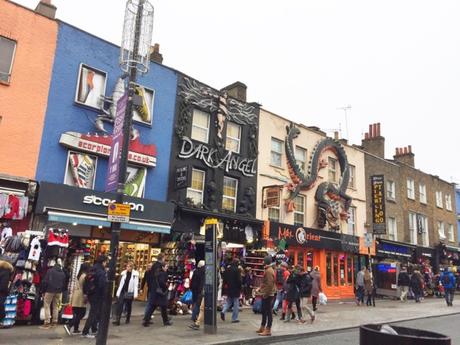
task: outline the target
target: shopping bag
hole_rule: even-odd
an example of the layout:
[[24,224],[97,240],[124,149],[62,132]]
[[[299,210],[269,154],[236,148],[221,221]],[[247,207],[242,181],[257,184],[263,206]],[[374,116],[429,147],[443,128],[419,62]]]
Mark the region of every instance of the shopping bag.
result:
[[190,290],[186,291],[180,300],[182,303],[187,304],[192,304],[192,292],[193,291]]
[[327,296],[322,292],[320,292],[318,298],[319,296],[319,301],[320,305],[326,305],[327,303]]
[[64,306],[62,314],[62,319],[66,319],[69,320],[73,318],[73,314],[72,305],[70,304],[66,304],[68,305]]

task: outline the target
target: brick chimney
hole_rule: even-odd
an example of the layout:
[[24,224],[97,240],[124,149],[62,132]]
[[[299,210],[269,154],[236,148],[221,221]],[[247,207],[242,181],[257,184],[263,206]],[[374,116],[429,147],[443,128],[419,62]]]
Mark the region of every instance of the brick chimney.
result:
[[238,81],[221,89],[221,91],[227,91],[227,94],[232,97],[240,101],[245,102],[246,102],[246,100],[247,86],[241,82]]
[[396,148],[394,158],[394,160],[408,165],[412,167],[415,167],[415,161],[414,156],[415,158],[414,152],[413,154],[411,145],[407,145],[409,146],[401,148]]
[[153,47],[152,45],[150,48],[150,61],[162,64],[163,58],[162,54],[160,52],[160,45],[157,43],[155,43]]
[[55,16],[57,8],[51,2],[51,0],[41,0],[37,5],[35,11],[35,12],[51,19],[55,19]]
[[369,124],[369,132],[365,133],[365,137],[362,141],[362,145],[361,145],[364,150],[381,158],[385,158],[385,137],[381,136],[380,127],[380,123]]

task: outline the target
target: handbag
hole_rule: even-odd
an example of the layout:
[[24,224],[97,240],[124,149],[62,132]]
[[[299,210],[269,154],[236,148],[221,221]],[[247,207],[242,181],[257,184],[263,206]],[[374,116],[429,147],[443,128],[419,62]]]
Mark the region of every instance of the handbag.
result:
[[125,299],[130,300],[134,299],[134,292],[126,292],[123,297]]
[[192,304],[192,299],[193,295],[191,290],[187,290],[189,291],[186,291],[180,300],[180,302],[184,303],[185,304]]

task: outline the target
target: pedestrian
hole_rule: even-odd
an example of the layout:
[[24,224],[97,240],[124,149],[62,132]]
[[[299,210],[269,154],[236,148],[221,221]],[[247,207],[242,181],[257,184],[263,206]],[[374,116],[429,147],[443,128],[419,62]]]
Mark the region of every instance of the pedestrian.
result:
[[287,312],[288,318],[283,322],[290,322],[292,317],[288,317],[293,314],[292,310],[292,306],[295,302],[299,323],[303,323],[305,322],[302,317],[302,313],[300,305],[300,288],[301,282],[300,267],[294,267],[292,270],[290,275],[287,281],[287,292],[286,296],[288,303]]
[[128,324],[130,321],[133,300],[138,297],[139,275],[138,271],[134,270],[134,263],[130,261],[127,264],[126,269],[121,273],[121,277],[118,289],[116,295],[118,300],[117,303],[117,308],[115,318],[113,322],[114,325],[119,326],[122,313],[126,306],[126,319],[125,323]]
[[191,282],[192,300],[193,305],[192,314],[192,321],[195,323],[197,320],[199,314],[202,301],[203,297],[203,291],[205,279],[205,261],[201,259],[198,263],[197,268],[194,272],[192,278]]
[[315,319],[315,314],[313,310],[308,306],[308,300],[311,296],[313,278],[311,276],[310,272],[307,272],[302,269],[300,271],[300,299],[301,309],[305,309],[310,316],[311,320],[311,323],[313,323]]
[[286,310],[287,312],[286,292],[286,283],[290,273],[288,269],[288,264],[283,261],[278,266],[275,273],[275,280],[277,292],[276,294],[276,298],[275,302],[273,306],[273,313],[277,316],[277,311],[281,302],[282,314],[280,320],[285,320]]
[[261,325],[257,333],[261,336],[271,336],[271,331],[273,319],[272,310],[272,305],[274,296],[276,292],[275,279],[275,273],[272,267],[272,259],[269,255],[264,258],[264,273],[260,287],[257,291],[262,298],[262,318]]
[[9,293],[9,288],[11,275],[14,270],[13,266],[8,262],[6,261],[0,260],[0,320],[2,320],[5,316],[6,315],[5,310],[5,302],[7,297]]
[[[39,328],[44,329],[49,329],[56,326],[58,322],[58,314],[62,301],[62,292],[64,291],[64,287],[66,276],[62,269],[60,260],[57,260],[56,264],[46,272],[45,276],[42,283],[42,289],[44,292],[44,307],[45,317],[44,324]],[[52,308],[52,320],[51,317],[51,306]]]
[[253,292],[254,276],[251,267],[246,267],[245,269],[245,273],[243,283],[243,289],[244,301],[246,305],[250,305],[252,301],[253,296]]
[[400,288],[400,301],[402,302],[406,302],[407,300],[407,296],[409,291],[410,281],[410,277],[407,271],[407,267],[403,266],[401,269],[401,271],[398,276],[398,285]]
[[[83,263],[80,267],[75,284],[71,297],[71,303],[72,307],[73,317],[69,324],[70,325],[64,325],[64,328],[68,335],[73,335],[80,334],[79,328],[81,319],[85,316],[86,312],[87,296],[84,295],[83,290],[83,286],[85,279],[86,275],[91,267],[89,263]],[[71,330],[73,326],[73,332]]]
[[156,276],[155,279],[156,288],[153,292],[153,303],[154,309],[158,306],[161,310],[161,314],[164,326],[171,326],[172,324],[171,320],[168,317],[167,309],[168,299],[167,293],[168,291],[168,276],[167,272],[168,266],[162,262],[160,270]]
[[222,321],[225,321],[225,314],[232,306],[232,323],[239,323],[238,315],[239,317],[239,299],[241,295],[242,285],[241,275],[240,271],[238,267],[238,259],[234,258],[231,263],[227,268],[224,274],[224,283],[227,287],[227,299],[223,309],[220,314]]
[[[105,268],[108,260],[105,255],[100,255],[95,261],[93,266],[88,272],[83,283],[83,293],[87,295],[90,306],[90,311],[84,327],[82,331],[82,337],[90,338],[94,338],[101,320],[101,313],[107,285],[107,276]],[[88,333],[91,329],[92,334]]]
[[154,303],[157,294],[162,294],[162,291],[158,285],[158,281],[157,278],[161,270],[164,263],[164,253],[160,253],[157,257],[157,261],[152,265],[151,269],[146,272],[144,276],[148,289],[148,296],[147,303],[145,308],[143,321],[142,324],[144,327],[148,327],[152,323],[151,319],[154,311],[156,309]]
[[366,305],[369,306],[373,305],[375,307],[374,283],[372,272],[366,268],[364,272],[364,285],[365,293],[367,298],[366,301]]
[[411,276],[410,285],[411,288],[414,295],[415,301],[416,303],[420,303],[421,295],[422,297],[423,287],[423,278],[419,271],[415,269]]
[[313,311],[317,311],[317,306],[319,294],[322,290],[320,269],[319,266],[315,266],[314,270],[311,274],[312,280],[312,287],[311,291],[312,301]]
[[446,303],[447,305],[452,307],[453,305],[454,294],[456,289],[456,280],[451,267],[449,267],[444,270],[445,271],[441,274],[440,281],[444,289]]
[[367,269],[366,267],[362,267],[362,268],[358,273],[356,279],[356,302],[358,306],[364,304],[364,296],[365,292],[364,281],[364,273]]
[[199,313],[195,321],[188,327],[194,330],[199,330],[200,328],[200,326],[204,319],[204,306],[205,302],[204,301],[204,297],[201,298],[200,304]]

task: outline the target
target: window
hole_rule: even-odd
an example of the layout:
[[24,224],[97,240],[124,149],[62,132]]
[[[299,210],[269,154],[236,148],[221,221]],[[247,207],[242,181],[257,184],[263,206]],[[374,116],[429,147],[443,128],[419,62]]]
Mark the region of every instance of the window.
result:
[[270,207],[268,210],[268,217],[270,221],[279,222],[280,220],[280,208],[278,207]]
[[307,159],[307,150],[298,146],[296,146],[295,153],[295,157],[297,165],[298,165],[303,173],[305,173],[305,167]]
[[450,194],[446,194],[445,197],[445,204],[446,210],[452,211],[452,203],[451,196]]
[[427,217],[423,215],[419,214],[417,216],[417,227],[418,233],[422,235],[422,245],[428,247],[429,245],[429,241],[428,222]]
[[194,169],[192,169],[192,178],[191,185],[192,186],[187,189],[187,198],[193,199],[192,200],[194,204],[202,204],[203,202],[204,183],[205,179],[205,172],[200,170]]
[[355,183],[356,175],[356,170],[355,166],[351,165],[349,165],[349,168],[350,176],[348,188],[356,188],[356,181]]
[[444,223],[442,221],[438,221],[437,224],[439,238],[442,240],[446,238],[445,234]]
[[413,179],[409,178],[407,180],[407,197],[414,200],[415,198],[415,184]]
[[450,242],[454,242],[455,241],[454,230],[454,226],[452,224],[448,224],[448,237]]
[[0,36],[0,82],[10,83],[11,74],[14,56],[15,54],[16,42],[5,37]]
[[353,258],[345,253],[332,252],[326,252],[326,285],[338,287],[339,286],[353,286],[353,277],[354,273],[353,264]]
[[209,130],[210,115],[207,113],[197,109],[194,109],[193,112],[192,129],[191,138],[195,140],[207,143],[208,142]]
[[427,203],[426,190],[426,185],[424,184],[420,184],[419,186],[420,202],[425,204]]
[[300,226],[304,226],[305,208],[305,197],[300,195],[298,195],[294,200],[294,204],[295,208],[294,213],[294,225]]
[[223,192],[222,209],[230,211],[235,212],[236,208],[237,190],[238,183],[237,179],[232,178],[224,176],[223,188]]
[[226,150],[231,151],[236,153],[240,153],[241,130],[241,126],[231,122],[227,122],[226,140],[226,144],[225,146]]
[[356,229],[356,207],[350,207],[348,213],[349,216],[347,225],[348,231],[347,233],[351,235],[355,235]]
[[395,182],[390,180],[388,180],[386,184],[387,186],[387,198],[394,201],[395,199]]
[[281,167],[282,165],[282,156],[283,142],[277,139],[273,138],[271,140],[271,159],[270,164],[277,167]]
[[412,212],[409,212],[409,227],[410,239],[410,243],[413,244],[417,245],[417,223],[416,214]]
[[396,218],[392,217],[389,217],[387,222],[388,224],[388,239],[390,240],[397,241],[397,229]]
[[329,157],[328,160],[328,181],[330,182],[337,183],[337,160],[333,158]]
[[443,206],[443,196],[441,191],[436,191],[436,206],[440,208],[444,207]]

